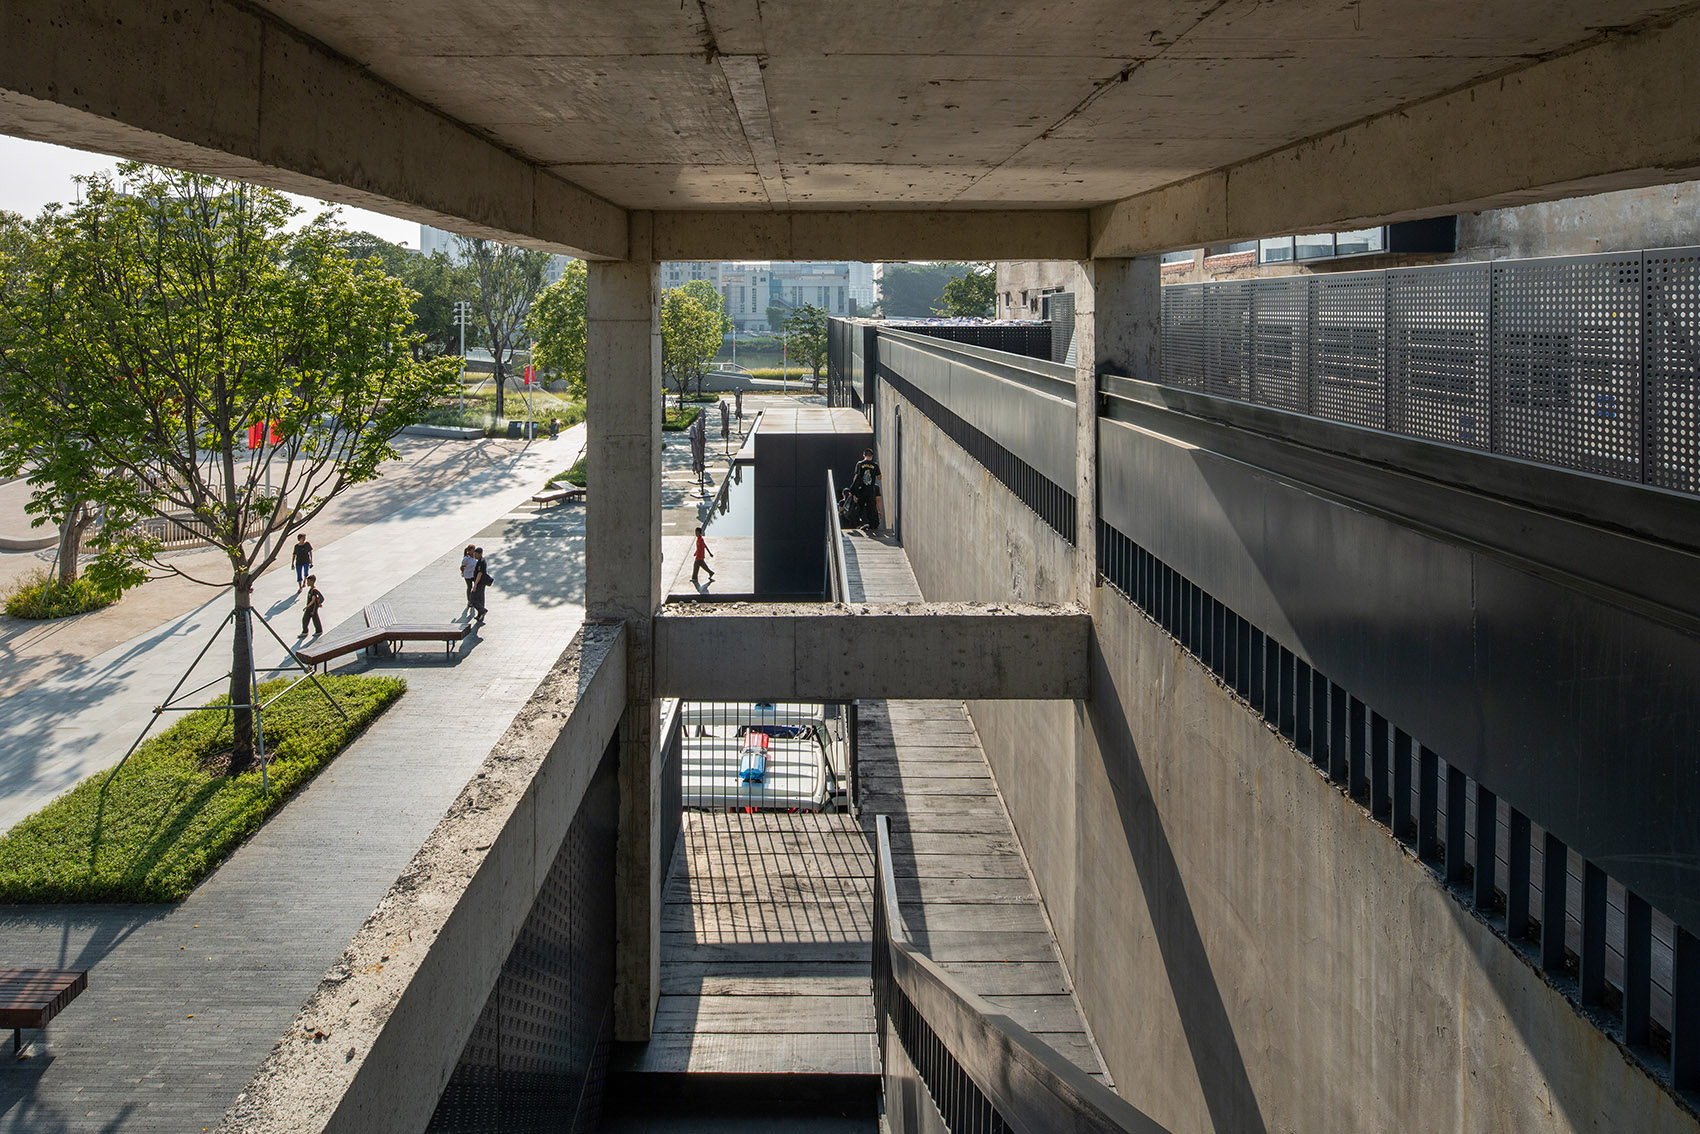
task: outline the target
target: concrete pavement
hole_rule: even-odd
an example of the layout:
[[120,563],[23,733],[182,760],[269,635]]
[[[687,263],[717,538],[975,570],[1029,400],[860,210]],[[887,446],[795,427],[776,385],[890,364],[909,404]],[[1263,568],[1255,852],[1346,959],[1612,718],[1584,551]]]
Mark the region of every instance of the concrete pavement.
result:
[[[85,777],[116,762],[231,609],[229,592],[221,589],[213,599],[83,663],[72,665],[0,702],[0,830],[5,830]],[[527,499],[550,476],[562,470],[583,445],[584,425],[566,431],[560,440],[534,442],[495,465],[420,498],[315,551],[315,569],[326,598],[325,625],[352,615],[459,542],[464,542]],[[287,641],[293,641],[300,624],[293,574],[279,570],[262,577],[255,586],[254,606]],[[229,671],[228,630],[183,687],[192,688]],[[256,623],[258,665],[277,665],[284,652]],[[398,604],[398,614],[423,619],[453,618],[460,611]]]

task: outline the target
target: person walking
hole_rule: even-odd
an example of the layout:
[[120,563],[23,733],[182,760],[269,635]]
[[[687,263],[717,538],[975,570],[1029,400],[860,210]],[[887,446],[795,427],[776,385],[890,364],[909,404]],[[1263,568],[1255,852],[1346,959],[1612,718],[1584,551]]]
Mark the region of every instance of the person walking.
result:
[[292,557],[297,579],[297,590],[298,596],[309,579],[312,568],[312,546],[304,533],[298,534],[297,541],[292,550]]
[[713,553],[709,548],[704,537],[704,529],[699,526],[695,528],[695,558],[691,580],[694,586],[699,585],[698,577],[700,571],[707,571],[710,583],[715,579],[715,573],[707,564],[706,560],[711,557]]
[[470,544],[465,547],[460,566],[460,572],[465,585],[468,606],[470,607],[477,564],[474,547]]
[[481,548],[473,548],[474,560],[474,571],[471,581],[469,597],[470,606],[476,614],[476,624],[481,625],[485,622],[486,612],[486,589],[492,579]]
[[560,423],[558,417],[552,417],[549,426],[549,439],[552,441],[557,440],[559,435]]
[[315,637],[322,635],[322,626],[319,612],[324,602],[324,596],[316,585],[316,576],[308,575],[305,580],[307,587],[307,600],[303,611],[300,637],[306,637],[309,623],[311,623]]
[[881,472],[871,449],[864,449],[861,461],[855,466],[851,475],[851,488],[860,506],[863,531],[870,535],[883,526],[883,506],[880,489]]

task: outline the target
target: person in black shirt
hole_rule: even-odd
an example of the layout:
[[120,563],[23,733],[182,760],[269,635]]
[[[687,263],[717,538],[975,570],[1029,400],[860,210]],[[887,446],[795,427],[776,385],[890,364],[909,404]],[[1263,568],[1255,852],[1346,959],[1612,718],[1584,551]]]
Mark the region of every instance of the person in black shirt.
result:
[[309,621],[312,625],[315,637],[323,634],[319,613],[325,598],[316,586],[316,576],[308,575],[305,581],[307,585],[307,599],[302,616],[301,637],[306,637]]
[[298,534],[297,542],[293,549],[293,563],[296,572],[298,587],[296,593],[300,594],[307,582],[312,568],[312,546],[304,534]]
[[879,528],[883,528],[883,504],[880,491],[881,469],[874,459],[872,449],[864,449],[862,460],[855,466],[851,475],[851,490],[860,506],[864,532],[871,534]]

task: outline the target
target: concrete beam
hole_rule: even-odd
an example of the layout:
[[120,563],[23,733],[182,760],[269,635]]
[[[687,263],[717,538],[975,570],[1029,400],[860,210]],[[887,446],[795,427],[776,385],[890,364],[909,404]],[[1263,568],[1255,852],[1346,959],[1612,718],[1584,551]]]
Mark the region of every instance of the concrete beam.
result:
[[706,701],[747,700],[811,701],[886,698],[1076,700],[1088,696],[1091,618],[1081,607],[994,603],[838,604],[684,603],[665,606],[655,620],[657,694]]
[[1083,259],[1088,255],[1089,217],[1085,210],[1042,209],[990,211],[921,210],[833,211],[665,211],[653,213],[654,242],[647,255],[661,261],[767,258],[778,260],[853,259],[866,261],[911,260]]
[[424,1130],[557,855],[623,712],[627,663],[624,629],[617,625],[587,625],[579,633],[315,992],[224,1118],[220,1134],[304,1134],[322,1131],[368,1134],[410,1134]]
[[1584,47],[1182,182],[1098,208],[1092,214],[1092,256],[1123,257],[1273,235],[1342,229],[1690,179],[1700,173],[1700,15],[1691,6],[1680,17],[1625,33],[1604,33]]
[[628,238],[626,211],[503,149],[260,10],[219,0],[10,0],[0,11],[0,132],[265,184],[525,246],[594,257],[625,258]]

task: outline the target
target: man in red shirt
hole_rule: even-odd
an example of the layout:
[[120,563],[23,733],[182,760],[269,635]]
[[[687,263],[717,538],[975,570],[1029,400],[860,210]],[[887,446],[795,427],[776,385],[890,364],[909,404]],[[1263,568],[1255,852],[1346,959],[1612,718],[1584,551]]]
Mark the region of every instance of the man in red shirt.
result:
[[711,583],[716,573],[706,564],[706,559],[713,556],[704,538],[704,530],[701,526],[695,528],[695,558],[691,580],[693,585],[699,585],[698,576],[700,571],[707,571]]

